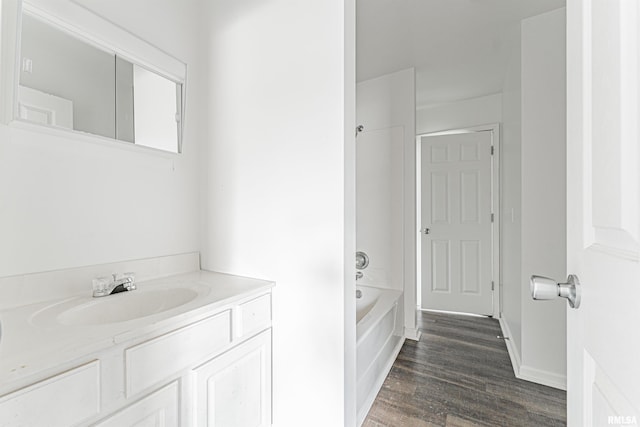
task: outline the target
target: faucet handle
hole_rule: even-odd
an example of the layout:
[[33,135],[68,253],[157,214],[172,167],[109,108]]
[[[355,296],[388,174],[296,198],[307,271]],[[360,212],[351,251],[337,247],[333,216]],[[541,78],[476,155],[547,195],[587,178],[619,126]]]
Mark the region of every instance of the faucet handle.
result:
[[126,272],[124,273],[116,273],[112,274],[113,278],[114,281],[123,280],[128,280],[132,282],[135,280],[135,273],[131,272]]
[[119,276],[124,281],[124,285],[126,289],[130,291],[136,289],[135,280],[135,273],[133,272],[126,272]]
[[94,297],[107,295],[110,291],[109,287],[112,282],[113,278],[111,277],[99,277],[92,280],[93,294]]

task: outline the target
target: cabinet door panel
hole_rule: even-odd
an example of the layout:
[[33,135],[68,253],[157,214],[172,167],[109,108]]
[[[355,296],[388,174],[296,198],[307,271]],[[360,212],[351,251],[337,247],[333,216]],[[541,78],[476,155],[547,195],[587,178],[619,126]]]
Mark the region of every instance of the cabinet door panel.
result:
[[177,382],[175,382],[129,406],[97,424],[96,427],[175,427],[179,426],[179,391]]
[[197,425],[213,427],[232,427],[236,426],[251,427],[265,427],[271,425],[271,331],[267,330],[253,338],[210,361],[195,370],[197,392],[196,411]]

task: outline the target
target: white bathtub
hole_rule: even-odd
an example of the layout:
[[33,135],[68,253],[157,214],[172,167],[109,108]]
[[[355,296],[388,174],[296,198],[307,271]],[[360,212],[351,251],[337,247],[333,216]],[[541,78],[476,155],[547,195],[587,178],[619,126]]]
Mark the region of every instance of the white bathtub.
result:
[[402,291],[363,286],[356,286],[362,292],[362,296],[356,300],[356,315],[357,323],[356,327],[357,345],[356,355],[357,389],[357,407],[358,425],[362,424],[372,404],[396,358],[404,341],[401,318],[402,314]]

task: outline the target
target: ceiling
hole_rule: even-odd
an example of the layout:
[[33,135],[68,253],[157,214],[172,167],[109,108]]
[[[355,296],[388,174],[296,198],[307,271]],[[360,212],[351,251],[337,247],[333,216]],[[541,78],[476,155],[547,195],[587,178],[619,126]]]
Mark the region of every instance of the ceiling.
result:
[[565,6],[565,0],[357,0],[357,80],[361,81],[411,67],[416,68],[416,104],[422,106],[449,102],[501,92],[510,55],[519,44],[519,24],[522,19]]

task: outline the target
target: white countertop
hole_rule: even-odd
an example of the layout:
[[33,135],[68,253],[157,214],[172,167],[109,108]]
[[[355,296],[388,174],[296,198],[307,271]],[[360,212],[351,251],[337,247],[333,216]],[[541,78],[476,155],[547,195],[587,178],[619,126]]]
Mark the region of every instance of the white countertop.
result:
[[[136,283],[141,291],[152,288],[158,289],[182,285],[199,288],[199,296],[184,304],[166,311],[127,321],[96,325],[62,325],[54,320],[50,322],[34,321],[43,310],[71,298],[84,302],[93,300],[91,283],[87,283],[87,290],[85,294],[65,295],[55,300],[0,310],[0,396],[58,372],[72,361],[132,339],[141,339],[168,332],[207,317],[217,308],[229,305],[244,298],[266,292],[273,286],[273,282],[205,271],[197,271],[190,273],[182,274]],[[125,293],[101,298],[127,297]]]

